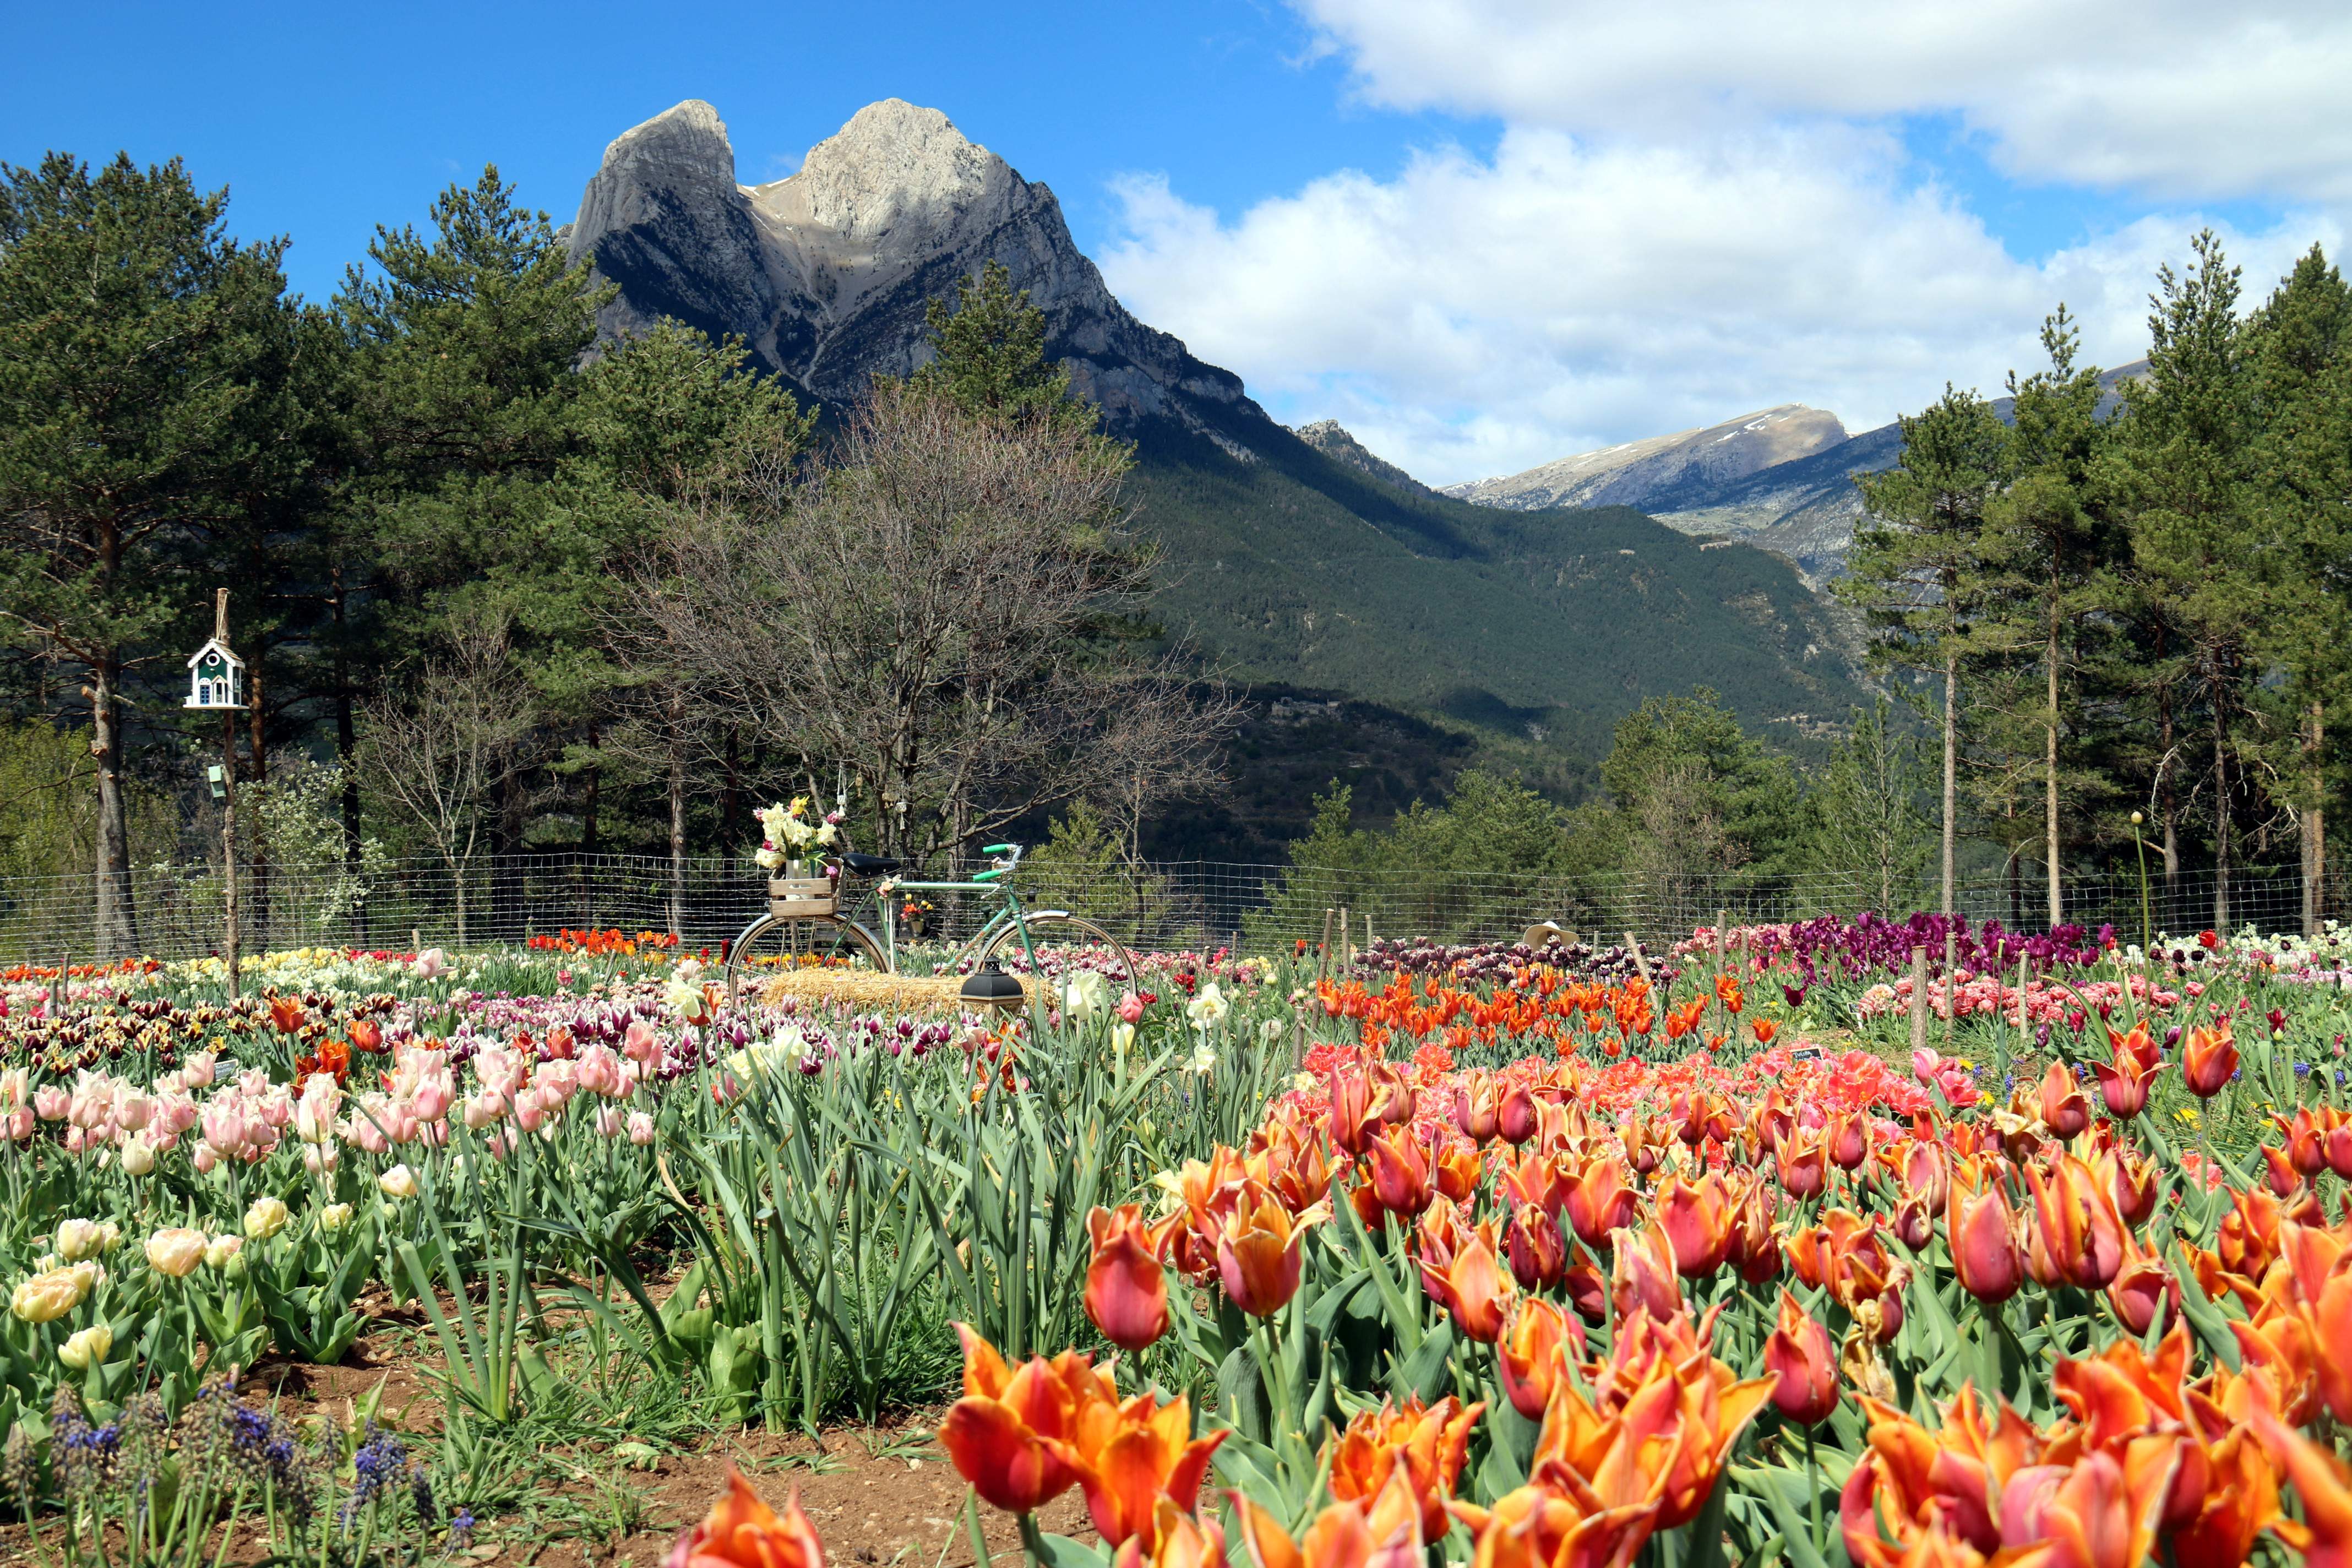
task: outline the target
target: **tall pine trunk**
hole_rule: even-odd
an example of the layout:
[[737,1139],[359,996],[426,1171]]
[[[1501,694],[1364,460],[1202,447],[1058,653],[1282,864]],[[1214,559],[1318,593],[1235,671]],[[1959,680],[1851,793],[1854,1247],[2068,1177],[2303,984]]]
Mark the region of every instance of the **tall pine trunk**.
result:
[[2307,796],[2302,822],[2301,845],[2303,930],[2306,937],[2316,937],[2324,915],[2326,864],[2325,784],[2321,762],[2324,744],[2324,705],[2314,700],[2306,710],[2303,745]]
[[121,771],[121,742],[118,668],[112,649],[108,649],[90,663],[91,685],[84,689],[90,704],[92,725],[91,752],[96,763],[98,803],[95,863],[95,937],[100,959],[135,957],[140,943],[131,884],[126,803]]
[[1956,883],[1957,742],[1957,675],[1958,660],[1957,649],[1948,648],[1945,660],[1946,690],[1944,695],[1941,806],[1941,910],[1948,916],[1955,912]]
[[683,943],[683,912],[687,829],[685,748],[685,701],[683,692],[673,693],[670,701],[668,784],[670,868],[669,932]]
[[2227,767],[2226,719],[2217,670],[2212,733],[2215,832],[2215,879],[2212,911],[2212,930],[2226,936],[2229,927],[2229,888],[2232,848],[2231,826],[2231,814]]
[[2045,653],[2047,718],[2045,728],[2045,854],[2049,925],[2054,928],[2063,922],[2063,902],[2059,789],[2059,694],[2060,608],[2056,584],[2053,579],[2048,608]]
[[[356,886],[362,866],[362,805],[356,767],[356,728],[346,639],[346,595],[340,561],[332,569],[330,600],[335,631],[333,661],[335,724],[341,784],[339,801],[346,873]],[[368,900],[362,895],[356,905],[359,946],[370,946]]]

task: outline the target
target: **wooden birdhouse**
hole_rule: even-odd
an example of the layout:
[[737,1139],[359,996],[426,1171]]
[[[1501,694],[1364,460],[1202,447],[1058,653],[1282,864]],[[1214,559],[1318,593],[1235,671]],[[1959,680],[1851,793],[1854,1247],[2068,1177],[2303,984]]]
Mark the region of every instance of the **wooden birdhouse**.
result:
[[226,596],[225,590],[216,600],[216,624],[215,633],[187,661],[192,686],[183,707],[192,710],[236,710],[244,707],[244,662],[227,647]]

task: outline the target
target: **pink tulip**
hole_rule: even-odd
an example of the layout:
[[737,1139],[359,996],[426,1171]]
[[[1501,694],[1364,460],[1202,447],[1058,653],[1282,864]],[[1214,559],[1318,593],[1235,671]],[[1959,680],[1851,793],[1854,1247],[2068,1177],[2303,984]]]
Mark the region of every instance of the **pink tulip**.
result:
[[1139,1024],[1144,1015],[1145,1005],[1137,992],[1130,990],[1123,994],[1118,1008],[1118,1017],[1130,1026]]
[[0,1135],[11,1142],[25,1142],[32,1136],[36,1126],[36,1115],[28,1106],[21,1106],[5,1113],[5,1120],[0,1121]]
[[189,1056],[183,1061],[179,1074],[183,1086],[191,1089],[209,1086],[215,1079],[215,1056],[208,1051]]
[[537,1092],[527,1090],[516,1099],[514,1106],[514,1121],[525,1131],[537,1131],[547,1116]]
[[64,1089],[55,1086],[45,1086],[33,1093],[33,1105],[38,1119],[45,1121],[57,1121],[64,1119],[68,1115],[71,1099]]
[[[29,1072],[23,1066],[0,1071],[0,1110],[12,1110],[27,1105],[30,1097]],[[0,1016],[5,1016],[4,1007],[0,1007]]]
[[623,1053],[633,1060],[643,1063],[651,1061],[655,1056],[657,1043],[656,1034],[652,1026],[644,1019],[633,1019],[626,1028],[623,1042]]
[[86,1130],[79,1126],[68,1126],[65,1137],[65,1147],[68,1152],[77,1154],[82,1152],[87,1141]]
[[200,1142],[195,1146],[192,1153],[192,1158],[194,1168],[200,1174],[208,1174],[216,1165],[219,1157],[211,1143]]
[[632,1144],[641,1146],[652,1144],[655,1137],[655,1125],[652,1118],[646,1111],[631,1112],[627,1120],[627,1138]]
[[454,1100],[454,1087],[449,1075],[444,1072],[425,1077],[417,1084],[410,1102],[418,1120],[427,1122],[439,1121],[445,1118]]
[[213,1100],[204,1108],[201,1117],[204,1142],[217,1154],[229,1154],[246,1141],[245,1123],[236,1102],[226,1097]]
[[594,1123],[595,1131],[600,1138],[610,1139],[616,1137],[622,1132],[625,1120],[623,1113],[616,1108],[609,1105],[599,1108],[595,1113]]
[[494,1091],[486,1090],[466,1100],[462,1112],[462,1121],[471,1130],[478,1131],[495,1122],[506,1111],[503,1099]]

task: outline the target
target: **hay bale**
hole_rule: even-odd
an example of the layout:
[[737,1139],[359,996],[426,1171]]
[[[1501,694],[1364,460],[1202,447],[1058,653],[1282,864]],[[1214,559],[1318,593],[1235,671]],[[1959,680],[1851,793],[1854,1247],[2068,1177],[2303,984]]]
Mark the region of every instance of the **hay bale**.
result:
[[960,1010],[958,999],[963,981],[961,975],[938,976],[882,973],[866,970],[810,968],[789,971],[772,977],[759,988],[761,1003],[773,1005],[791,996],[812,1002],[835,1002],[861,1009],[908,1013],[952,1013]]

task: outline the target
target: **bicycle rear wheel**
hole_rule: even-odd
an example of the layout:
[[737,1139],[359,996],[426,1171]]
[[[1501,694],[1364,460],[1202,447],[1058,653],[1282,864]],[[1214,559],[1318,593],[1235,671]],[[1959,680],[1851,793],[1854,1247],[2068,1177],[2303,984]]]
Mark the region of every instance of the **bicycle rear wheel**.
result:
[[797,967],[845,967],[883,973],[891,973],[892,965],[880,940],[862,924],[841,916],[786,920],[771,914],[761,916],[747,926],[730,949],[728,967],[728,994],[730,1004],[737,1001],[747,983],[754,989],[766,976]]
[[[1032,943],[1095,947],[1105,950],[1092,967],[1099,968],[1115,988],[1134,989],[1139,984],[1139,969],[1131,953],[1123,942],[1092,920],[1062,910],[1047,910],[1024,913]],[[1001,963],[1024,957],[1020,926],[1007,922],[977,955],[980,961],[994,959]]]

